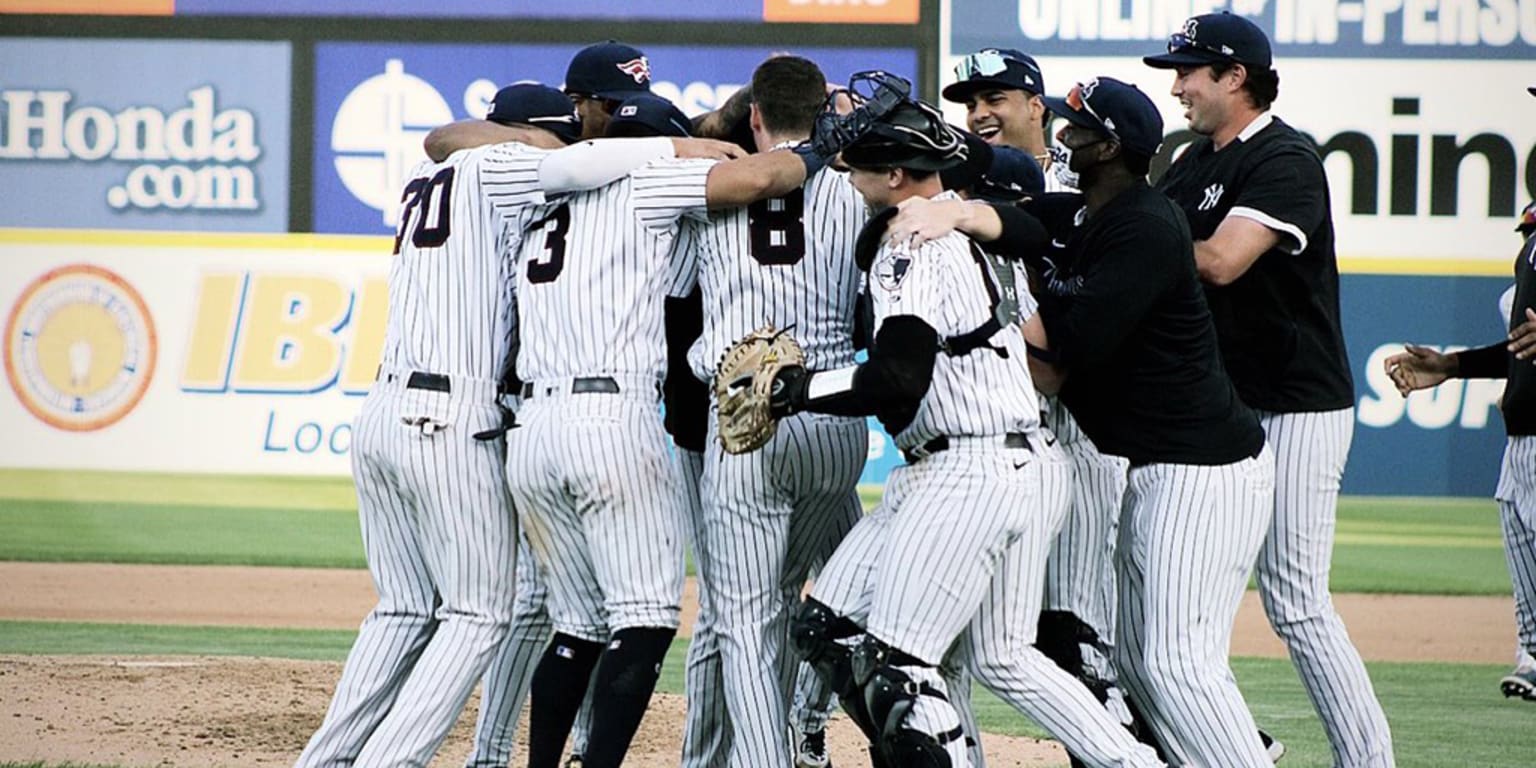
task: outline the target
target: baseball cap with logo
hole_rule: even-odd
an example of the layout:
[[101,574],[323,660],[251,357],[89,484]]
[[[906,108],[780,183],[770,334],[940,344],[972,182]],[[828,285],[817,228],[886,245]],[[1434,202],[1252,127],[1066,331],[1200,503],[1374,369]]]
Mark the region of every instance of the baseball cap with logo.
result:
[[956,82],[944,88],[941,95],[947,101],[962,103],[970,96],[982,90],[1003,89],[1016,89],[1039,95],[1045,92],[1043,76],[1037,63],[1032,57],[1017,50],[988,48],[968,55],[955,67]]
[[1163,140],[1163,123],[1160,113],[1149,97],[1135,86],[1112,78],[1100,77],[1076,85],[1065,98],[1043,97],[1047,108],[1074,125],[1098,131],[1117,141],[1125,148],[1148,157],[1155,155]]
[[622,100],[636,94],[650,92],[651,76],[648,59],[641,51],[631,46],[611,40],[588,46],[577,53],[570,62],[565,78],[565,92],[610,100]]
[[531,125],[549,130],[568,144],[580,139],[581,126],[570,99],[560,91],[545,85],[534,83],[518,83],[501,88],[496,94],[485,119],[500,124],[519,123]]
[[691,135],[691,123],[687,116],[669,101],[653,94],[640,94],[624,100],[612,114],[606,133],[608,137],[660,136],[677,137],[687,137]]
[[1523,235],[1528,236],[1536,231],[1536,200],[1532,200],[1522,211],[1517,220],[1517,225],[1514,230]]
[[1244,17],[1225,12],[1194,16],[1185,21],[1182,29],[1169,37],[1166,53],[1142,58],[1145,64],[1154,68],[1169,69],[1180,67],[1193,67],[1216,63],[1235,62],[1268,70],[1272,65],[1271,43],[1261,28]]

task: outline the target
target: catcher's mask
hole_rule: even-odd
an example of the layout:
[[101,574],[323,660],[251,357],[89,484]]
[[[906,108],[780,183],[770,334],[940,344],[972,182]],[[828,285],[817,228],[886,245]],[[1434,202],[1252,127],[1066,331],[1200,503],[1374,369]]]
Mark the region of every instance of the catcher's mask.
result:
[[884,168],[897,167],[915,170],[938,171],[958,165],[966,161],[969,151],[961,133],[949,125],[937,109],[921,101],[908,101],[899,105],[875,122],[869,132],[842,151],[842,160],[850,166],[861,168]]

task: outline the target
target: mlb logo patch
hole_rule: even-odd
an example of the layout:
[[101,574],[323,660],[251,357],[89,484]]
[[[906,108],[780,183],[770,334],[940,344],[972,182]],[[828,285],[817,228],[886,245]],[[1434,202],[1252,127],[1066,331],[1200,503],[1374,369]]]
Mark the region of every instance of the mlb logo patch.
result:
[[621,106],[617,116],[628,117],[635,116],[638,112],[638,107],[634,105]]

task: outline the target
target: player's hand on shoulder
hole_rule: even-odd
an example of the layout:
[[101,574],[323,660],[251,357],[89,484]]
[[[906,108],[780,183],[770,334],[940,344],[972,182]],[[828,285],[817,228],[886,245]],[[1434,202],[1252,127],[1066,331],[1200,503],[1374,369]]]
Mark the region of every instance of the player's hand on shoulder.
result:
[[676,159],[698,159],[729,160],[744,157],[748,154],[743,148],[732,142],[706,138],[672,138]]
[[885,238],[887,242],[915,249],[930,241],[940,239],[961,228],[967,217],[969,204],[959,200],[933,200],[914,196],[897,204],[898,212],[886,228]]
[[1445,381],[1457,368],[1454,355],[1444,354],[1420,345],[1406,344],[1404,352],[1390,356],[1383,361],[1384,368],[1398,390],[1404,397],[1416,390],[1431,388]]
[[1507,347],[1516,358],[1522,360],[1530,359],[1536,352],[1536,310],[1527,307],[1524,311],[1525,321],[1511,330]]

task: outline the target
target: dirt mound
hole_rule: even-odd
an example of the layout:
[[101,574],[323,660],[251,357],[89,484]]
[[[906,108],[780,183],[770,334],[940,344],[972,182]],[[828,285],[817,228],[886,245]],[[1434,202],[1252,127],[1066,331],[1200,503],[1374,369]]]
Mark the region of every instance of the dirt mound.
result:
[[[245,658],[149,658],[0,656],[0,761],[78,762],[124,766],[208,766],[292,764],[322,717],[340,670],[340,664]],[[625,765],[640,768],[672,768],[677,765],[683,724],[683,698],[658,694]],[[1056,743],[988,735],[985,740],[990,766],[1065,766],[1065,754]],[[448,767],[462,765],[469,751],[478,701],[473,698],[433,765]],[[861,740],[852,725],[837,717],[828,731],[834,763],[849,766],[866,764]]]

